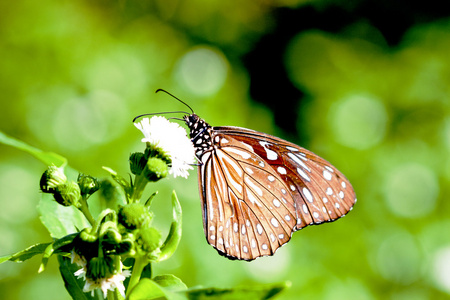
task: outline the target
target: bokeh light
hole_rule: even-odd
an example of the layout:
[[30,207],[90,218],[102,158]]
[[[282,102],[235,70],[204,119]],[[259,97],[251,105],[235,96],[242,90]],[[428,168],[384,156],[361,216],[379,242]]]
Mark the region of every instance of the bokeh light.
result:
[[334,133],[336,140],[345,146],[358,149],[364,149],[372,147],[381,142],[385,135],[388,120],[386,110],[382,102],[369,96],[357,95],[353,95],[336,102],[330,110],[330,123],[331,129]]
[[384,185],[384,197],[390,210],[396,215],[404,217],[418,217],[425,216],[434,210],[437,203],[439,192],[439,184],[437,178],[432,170],[423,165],[415,163],[409,163],[398,166],[387,174]]
[[223,85],[226,79],[228,70],[228,64],[223,54],[218,51],[218,50],[207,47],[198,46],[193,49],[191,49],[185,54],[181,58],[178,64],[176,72],[176,77],[179,82],[184,85],[187,91],[203,97],[210,96],[217,92]]
[[440,249],[434,254],[432,266],[433,272],[433,278],[437,287],[445,291],[450,293],[450,245]]

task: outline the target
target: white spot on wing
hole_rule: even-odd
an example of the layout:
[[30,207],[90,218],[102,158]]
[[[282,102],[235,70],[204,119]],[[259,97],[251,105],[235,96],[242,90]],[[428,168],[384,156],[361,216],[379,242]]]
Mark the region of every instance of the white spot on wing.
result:
[[261,235],[263,231],[263,229],[261,225],[261,224],[258,223],[256,226],[257,231],[259,235]]
[[276,239],[274,234],[272,233],[270,233],[270,238],[272,242],[275,242]]
[[302,190],[303,193],[306,198],[307,201],[311,203],[313,202],[313,197],[310,191],[305,186]]
[[301,177],[305,179],[305,180],[309,182],[310,180],[309,176],[300,168],[297,168],[297,171]]
[[274,199],[273,202],[274,206],[276,207],[280,207],[281,204],[279,200],[278,199]]
[[323,176],[326,180],[330,181],[332,178],[332,176],[330,172],[326,170],[323,171]]
[[285,175],[287,173],[285,168],[280,166],[280,167],[277,168],[277,170],[280,174]]
[[308,214],[308,208],[306,204],[303,204],[302,207],[304,213],[307,214]]
[[274,151],[270,149],[268,149],[267,145],[271,145],[270,144],[266,142],[260,141],[260,145],[265,149],[267,158],[269,160],[276,160],[278,157],[277,153]]
[[326,169],[331,172],[335,172],[334,171],[331,167],[327,166],[325,166],[325,170]]
[[274,227],[278,227],[279,226],[278,221],[274,218],[271,219],[271,223]]
[[306,165],[299,157],[300,157],[305,160],[307,159],[302,156],[299,156],[295,154],[291,153],[288,153],[287,155],[298,164],[302,167],[309,172],[311,172],[311,169],[308,167]]

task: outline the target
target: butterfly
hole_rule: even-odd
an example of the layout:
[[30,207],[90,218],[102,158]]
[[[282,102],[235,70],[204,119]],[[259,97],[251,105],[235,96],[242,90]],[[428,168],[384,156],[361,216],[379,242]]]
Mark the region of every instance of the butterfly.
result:
[[252,260],[261,256],[272,256],[278,248],[289,241],[293,232],[310,225],[334,221],[348,213],[356,201],[356,196],[351,184],[345,176],[328,162],[310,151],[277,137],[245,128],[227,126],[223,127],[212,127],[194,113],[183,117],[190,130],[190,137],[196,150],[196,155],[200,163],[198,170],[198,179],[202,206],[204,231],[207,241],[221,254],[231,259]]
[[183,119],[189,129],[189,135],[194,146],[199,163],[198,170],[198,178],[201,201],[204,232],[208,243],[214,247],[220,254],[230,259],[234,259],[251,261],[259,257],[273,255],[276,250],[291,239],[292,233],[307,226],[320,224],[334,221],[344,216],[350,211],[357,200],[353,187],[344,175],[326,160],[306,149],[277,137],[249,129],[229,126],[213,127],[196,115],[187,104],[166,91],[160,89],[184,104],[191,109],[191,113],[187,113]]

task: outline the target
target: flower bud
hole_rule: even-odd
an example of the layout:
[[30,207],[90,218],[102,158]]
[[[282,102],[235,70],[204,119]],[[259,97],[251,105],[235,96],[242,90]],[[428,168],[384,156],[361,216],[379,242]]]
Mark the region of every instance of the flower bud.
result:
[[119,207],[118,216],[118,222],[128,229],[131,230],[142,227],[145,224],[149,226],[152,220],[153,215],[148,209],[145,205],[138,203],[134,203]]
[[58,187],[54,193],[54,197],[56,201],[60,204],[64,206],[69,206],[74,205],[75,207],[79,207],[80,203],[79,202],[81,194],[80,193],[80,189],[78,185],[78,184],[73,181],[69,181],[64,184],[59,186]]
[[91,176],[79,173],[78,180],[77,180],[80,190],[81,195],[90,195],[97,191],[100,187],[100,185],[97,179]]
[[154,255],[159,249],[162,243],[161,242],[161,233],[156,229],[152,227],[147,227],[139,230],[137,241],[143,251],[151,255]]
[[147,146],[145,150],[145,156],[147,159],[150,158],[158,158],[162,160],[167,164],[169,165],[172,162],[170,156],[164,149],[153,144],[147,143]]
[[140,175],[144,169],[146,165],[147,160],[146,159],[144,153],[137,152],[131,154],[129,159],[130,167],[131,172],[135,175]]
[[46,170],[41,177],[40,182],[40,188],[42,192],[47,193],[53,193],[56,191],[57,187],[62,185],[66,183],[67,179],[63,171],[63,168],[59,168],[54,165],[50,166]]
[[161,159],[152,157],[148,159],[146,166],[144,170],[144,175],[146,179],[150,181],[155,182],[167,176],[168,174],[168,164]]
[[94,257],[98,256],[99,246],[99,242],[97,234],[92,234],[91,232],[92,228],[85,228],[74,238],[73,245],[73,251],[77,254],[82,257],[86,260],[90,260],[93,256]]
[[86,277],[95,281],[96,279],[110,278],[121,271],[121,267],[120,260],[118,256],[107,256],[103,257],[94,257],[87,263],[86,268]]

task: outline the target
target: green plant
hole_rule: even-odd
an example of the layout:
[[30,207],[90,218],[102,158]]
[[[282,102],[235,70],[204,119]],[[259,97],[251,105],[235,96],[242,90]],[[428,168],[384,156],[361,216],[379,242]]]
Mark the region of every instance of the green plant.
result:
[[[110,175],[112,179],[98,179],[91,176],[79,173],[76,181],[71,179],[65,174],[76,174],[77,172],[69,167],[65,158],[54,153],[44,152],[17,140],[0,133],[0,142],[28,152],[49,166],[40,179],[40,188],[43,193],[38,207],[41,220],[53,238],[52,242],[37,244],[14,254],[0,257],[0,263],[7,261],[22,262],[37,255],[42,255],[42,261],[38,272],[44,271],[50,258],[56,255],[60,266],[59,268],[67,290],[73,299],[197,299],[269,299],[287,287],[287,283],[283,283],[265,286],[228,289],[205,288],[199,287],[188,289],[182,280],[171,274],[153,275],[151,265],[170,258],[176,250],[181,238],[182,230],[182,210],[174,190],[171,203],[173,214],[172,221],[168,235],[164,240],[159,230],[152,225],[154,214],[151,208],[152,201],[158,192],[154,192],[148,199],[142,199],[143,192],[148,183],[160,180],[170,175],[188,177],[187,171],[195,161],[194,149],[184,130],[176,124],[168,122],[164,117],[153,117],[150,121],[147,117],[135,125],[146,136],[142,140],[146,145],[144,152],[130,154],[129,163],[132,175],[126,179],[110,168],[103,167]],[[100,193],[103,201],[90,202],[91,194]],[[101,211],[97,215],[93,215],[92,211]],[[120,193],[114,192],[120,187]]]

